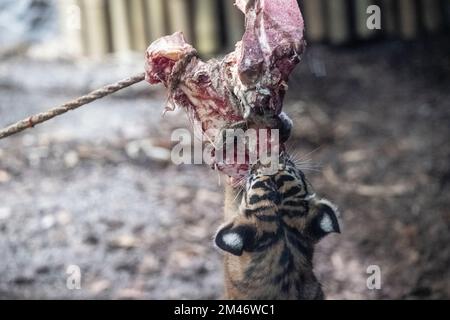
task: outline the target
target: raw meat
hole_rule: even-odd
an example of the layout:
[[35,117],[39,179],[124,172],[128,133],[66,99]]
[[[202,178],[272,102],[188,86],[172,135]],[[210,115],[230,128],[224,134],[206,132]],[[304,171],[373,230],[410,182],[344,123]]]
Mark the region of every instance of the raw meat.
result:
[[[185,109],[193,122],[204,134],[215,148],[224,129],[232,128],[255,129],[267,128],[280,129],[282,144],[289,136],[291,123],[288,117],[281,112],[289,75],[298,63],[305,47],[303,19],[296,0],[237,0],[236,5],[246,16],[246,26],[242,41],[238,42],[234,51],[225,56],[222,60],[213,59],[205,62],[198,57],[194,48],[186,42],[183,34],[179,32],[159,39],[151,44],[146,53],[146,80],[151,84],[162,83],[169,89],[169,109],[179,106]],[[249,164],[228,164],[218,162],[213,166],[230,176],[238,179],[245,175],[249,168]]]

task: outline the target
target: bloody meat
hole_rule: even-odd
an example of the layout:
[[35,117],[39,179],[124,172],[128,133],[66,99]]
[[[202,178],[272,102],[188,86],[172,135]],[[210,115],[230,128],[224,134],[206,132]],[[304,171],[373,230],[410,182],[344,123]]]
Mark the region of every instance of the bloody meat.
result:
[[[146,53],[146,79],[150,84],[163,83],[169,91],[168,109],[178,106],[184,108],[195,126],[200,129],[214,146],[224,129],[241,127],[245,129],[253,128],[258,129],[265,128],[280,129],[282,144],[290,134],[291,121],[281,110],[289,76],[299,62],[305,47],[303,18],[296,0],[237,0],[236,5],[245,15],[246,22],[245,31],[242,40],[236,44],[235,50],[220,60],[214,59],[205,62],[198,57],[194,48],[186,42],[182,33],[177,32],[172,35],[160,38],[150,45]],[[238,179],[246,175],[250,164],[229,164],[216,162],[214,167],[234,178]]]

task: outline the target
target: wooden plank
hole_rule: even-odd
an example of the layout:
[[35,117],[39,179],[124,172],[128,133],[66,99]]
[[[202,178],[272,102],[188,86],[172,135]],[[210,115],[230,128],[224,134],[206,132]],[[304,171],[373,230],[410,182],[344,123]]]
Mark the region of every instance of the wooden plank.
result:
[[323,41],[326,37],[326,26],[324,12],[325,14],[325,8],[323,0],[303,0],[303,10],[305,21],[306,33],[308,40],[315,41]]
[[437,32],[442,29],[443,23],[443,13],[441,9],[440,0],[421,0],[421,11],[423,12],[423,16],[424,26],[427,31],[432,33]]
[[168,9],[169,15],[169,22],[170,34],[178,31],[182,31],[187,41],[189,42],[193,40],[192,33],[192,28],[190,23],[189,12],[189,2],[186,0],[167,0]]
[[100,58],[106,55],[109,51],[109,44],[107,24],[106,4],[106,0],[84,0],[83,4],[84,14],[86,18],[86,22],[88,45],[88,55],[95,58]]
[[399,30],[398,25],[399,27],[398,18],[398,11],[396,5],[396,0],[382,0],[380,1],[382,13],[381,18],[382,16],[382,32],[388,36],[392,37],[399,34]]
[[145,0],[146,19],[147,33],[149,42],[151,42],[169,33],[166,28],[165,8],[164,6],[165,0]]
[[418,33],[418,28],[417,9],[414,0],[399,0],[400,22],[400,26],[401,36],[405,39],[409,40],[415,38]]
[[328,33],[330,42],[334,44],[342,44],[347,42],[351,40],[351,36],[350,27],[349,21],[350,17],[347,5],[349,3],[345,0],[327,0],[326,5],[327,3]]
[[245,17],[243,13],[235,6],[233,0],[226,0],[224,1],[226,20],[227,46],[231,48],[239,41],[241,40],[244,32]]
[[196,46],[200,53],[206,55],[212,55],[218,51],[220,47],[219,35],[218,30],[218,21],[217,4],[215,0],[196,0],[195,13],[195,32],[197,41]]
[[110,15],[113,51],[122,54],[126,53],[131,51],[132,47],[131,33],[130,26],[128,19],[127,5],[126,0],[109,0]]
[[445,26],[445,30],[450,31],[450,1],[446,0],[441,0],[441,7],[444,13]]
[[145,13],[143,0],[128,0],[130,16],[131,31],[132,41],[132,49],[139,51],[144,51],[149,44],[149,40],[147,39],[146,32],[146,23],[144,17]]
[[366,40],[375,36],[378,32],[378,30],[372,30],[368,28],[367,23],[370,16],[367,12],[368,7],[375,4],[375,0],[354,0],[354,6],[356,34],[357,34],[358,38]]
[[88,41],[86,37],[83,33],[85,24],[80,0],[57,1],[59,20],[59,25],[61,32],[61,41],[63,50],[68,54],[77,57],[88,53]]

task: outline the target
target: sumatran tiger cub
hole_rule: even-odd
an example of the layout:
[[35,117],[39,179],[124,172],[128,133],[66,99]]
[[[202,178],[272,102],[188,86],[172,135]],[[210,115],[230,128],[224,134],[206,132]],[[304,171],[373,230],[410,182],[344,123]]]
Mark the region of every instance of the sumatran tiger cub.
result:
[[313,255],[314,245],[327,234],[340,231],[337,208],[328,201],[317,197],[302,171],[286,156],[282,156],[279,171],[272,175],[263,174],[260,169],[254,168],[248,178],[243,194],[239,195],[237,189],[228,186],[226,191],[225,210],[226,223],[219,229],[215,237],[215,245],[225,251],[224,263],[226,299],[324,299],[324,295],[320,284],[313,273]]

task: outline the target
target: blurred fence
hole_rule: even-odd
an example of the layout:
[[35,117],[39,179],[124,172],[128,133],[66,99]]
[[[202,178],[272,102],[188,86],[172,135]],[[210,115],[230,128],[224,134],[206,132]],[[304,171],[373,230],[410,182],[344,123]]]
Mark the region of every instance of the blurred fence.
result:
[[[154,40],[161,36],[182,30],[189,41],[204,55],[211,55],[232,48],[243,34],[244,16],[233,6],[234,0],[60,0],[61,25],[66,44],[74,54],[100,57],[111,52],[120,53],[132,51],[143,51]],[[338,45],[360,40],[391,37],[409,39],[450,29],[450,1],[445,0],[299,0],[306,21],[308,42],[326,42]],[[366,10],[372,3],[381,7],[381,30],[371,30],[366,27],[368,15]]]

